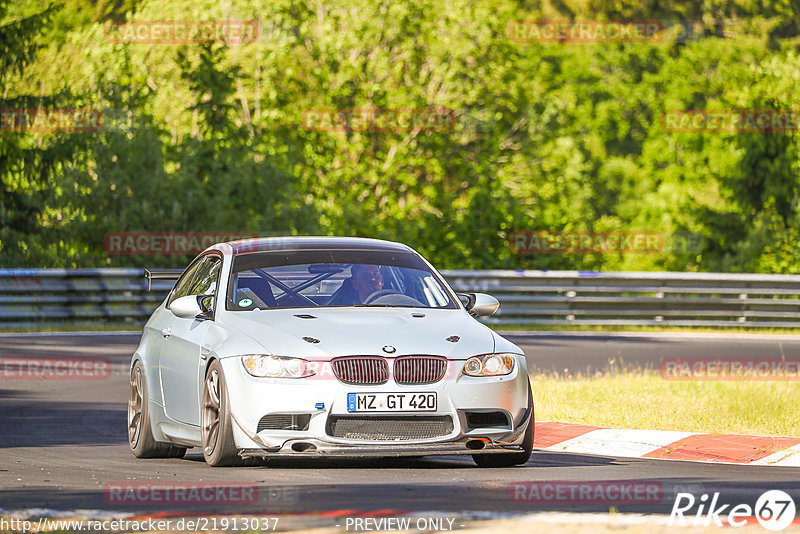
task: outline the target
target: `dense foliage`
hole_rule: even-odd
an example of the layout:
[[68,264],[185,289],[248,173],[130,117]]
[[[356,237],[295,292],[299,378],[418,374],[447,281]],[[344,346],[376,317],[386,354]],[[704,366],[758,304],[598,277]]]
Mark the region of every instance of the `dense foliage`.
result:
[[[797,132],[749,133],[678,133],[665,131],[660,118],[668,110],[800,110],[800,8],[795,0],[710,0],[690,2],[562,0],[529,5],[512,0],[436,2],[432,0],[339,0],[335,2],[283,0],[68,0],[44,8],[41,2],[0,0],[0,109],[64,107],[102,110],[100,131],[68,132],[0,130],[0,265],[46,267],[121,266],[183,266],[186,256],[109,255],[103,247],[106,233],[133,231],[249,232],[261,235],[360,235],[407,242],[443,268],[607,269],[799,272],[800,187]],[[656,43],[519,43],[509,37],[509,21],[549,19],[655,19],[681,22]],[[657,254],[515,254],[508,245],[512,232],[524,230],[649,231],[665,235],[665,251]],[[108,37],[109,23],[117,21],[259,20],[261,35],[254,43],[122,44]],[[337,131],[308,128],[303,118],[313,110],[452,110],[452,127]],[[681,235],[697,235],[695,248],[671,247]]]

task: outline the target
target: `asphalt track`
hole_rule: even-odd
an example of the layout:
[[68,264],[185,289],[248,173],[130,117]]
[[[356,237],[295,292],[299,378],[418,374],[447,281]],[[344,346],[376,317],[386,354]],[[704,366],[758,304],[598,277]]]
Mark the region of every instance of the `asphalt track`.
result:
[[[209,468],[196,448],[183,459],[136,460],[129,451],[125,426],[129,359],[138,341],[138,335],[76,335],[58,336],[0,335],[0,357],[106,357],[112,361],[112,375],[104,380],[0,380],[0,511],[40,509],[55,511],[90,510],[136,513],[159,511],[279,514],[305,514],[337,510],[406,512],[411,511],[524,513],[538,511],[607,512],[612,507],[622,512],[670,514],[677,492],[684,491],[697,495],[719,493],[718,504],[754,504],[761,492],[779,488],[790,494],[800,506],[800,468],[701,464],[690,462],[635,459],[536,451],[526,466],[504,469],[480,469],[467,457],[441,457],[430,459],[275,459],[266,464],[242,468]],[[532,369],[547,370],[603,368],[612,357],[637,365],[656,367],[661,356],[697,357],[727,356],[766,357],[800,355],[800,341],[788,336],[746,336],[578,334],[536,333],[509,337],[524,348]],[[559,499],[542,500],[514,499],[514,482],[636,481],[655,481],[664,491],[655,502]],[[231,502],[229,497],[201,504],[140,500],[121,503],[110,496],[111,486],[146,482],[187,484],[234,485],[257,488],[257,499],[246,502]]]

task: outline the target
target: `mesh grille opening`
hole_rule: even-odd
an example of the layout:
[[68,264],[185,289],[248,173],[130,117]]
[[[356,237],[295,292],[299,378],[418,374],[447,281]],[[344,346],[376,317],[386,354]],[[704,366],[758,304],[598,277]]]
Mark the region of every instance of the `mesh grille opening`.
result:
[[370,417],[348,416],[329,416],[327,431],[328,435],[345,439],[380,441],[392,441],[417,440],[445,436],[453,432],[453,419],[449,416],[374,416]]
[[446,373],[448,362],[446,358],[433,356],[404,356],[396,359],[394,365],[394,375],[395,381],[399,384],[411,385],[418,384],[428,384],[440,381]]
[[308,430],[311,414],[271,414],[263,416],[258,424],[257,432],[264,430],[279,430],[302,431]]
[[496,427],[509,427],[509,421],[505,412],[497,411],[493,412],[467,412],[466,416],[468,427],[473,428]]

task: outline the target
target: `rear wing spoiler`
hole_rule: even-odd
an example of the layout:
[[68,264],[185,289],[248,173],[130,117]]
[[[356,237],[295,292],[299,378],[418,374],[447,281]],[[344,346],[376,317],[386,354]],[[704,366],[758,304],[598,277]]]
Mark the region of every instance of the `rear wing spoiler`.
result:
[[144,275],[147,281],[147,291],[151,291],[152,280],[177,280],[184,271],[181,269],[144,269]]

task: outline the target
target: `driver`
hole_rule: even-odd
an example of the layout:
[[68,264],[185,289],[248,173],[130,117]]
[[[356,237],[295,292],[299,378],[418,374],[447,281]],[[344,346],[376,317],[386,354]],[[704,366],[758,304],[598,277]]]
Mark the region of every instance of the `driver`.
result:
[[344,281],[342,285],[331,297],[329,303],[332,305],[342,305],[365,304],[368,296],[377,291],[383,289],[383,278],[378,265],[356,264],[351,267],[351,278]]

